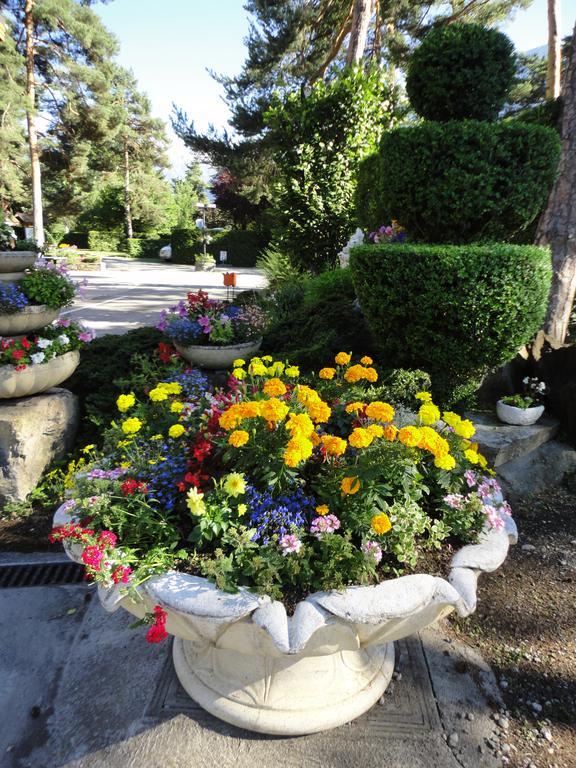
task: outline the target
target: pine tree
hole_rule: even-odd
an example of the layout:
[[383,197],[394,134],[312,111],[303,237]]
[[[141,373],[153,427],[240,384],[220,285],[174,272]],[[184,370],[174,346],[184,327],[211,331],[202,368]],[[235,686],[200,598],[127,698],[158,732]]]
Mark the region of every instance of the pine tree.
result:
[[177,227],[184,228],[189,228],[194,226],[194,222],[198,215],[197,202],[206,202],[206,185],[202,177],[202,172],[200,164],[193,162],[187,166],[184,176],[173,181],[174,202],[176,217],[175,223]]

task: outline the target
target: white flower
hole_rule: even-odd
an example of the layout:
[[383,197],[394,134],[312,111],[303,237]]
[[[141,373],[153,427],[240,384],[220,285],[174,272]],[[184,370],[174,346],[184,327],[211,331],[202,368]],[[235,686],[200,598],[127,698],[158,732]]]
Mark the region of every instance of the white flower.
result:
[[45,349],[51,346],[53,342],[51,340],[43,338],[39,338],[36,344],[39,349]]
[[70,341],[69,337],[65,334],[60,334],[57,338],[58,342],[64,345],[68,344]]
[[43,362],[45,358],[45,353],[43,352],[37,352],[39,353],[31,354],[30,357],[31,361],[34,365],[39,364]]

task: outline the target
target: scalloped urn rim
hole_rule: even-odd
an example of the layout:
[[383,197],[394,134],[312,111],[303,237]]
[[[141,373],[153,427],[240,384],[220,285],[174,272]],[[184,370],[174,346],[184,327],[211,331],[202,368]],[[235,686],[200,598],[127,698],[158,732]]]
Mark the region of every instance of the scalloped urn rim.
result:
[[71,350],[44,363],[28,366],[24,371],[15,371],[13,366],[0,366],[0,399],[12,399],[31,396],[38,394],[62,383],[75,371],[80,361],[80,354],[78,350]]

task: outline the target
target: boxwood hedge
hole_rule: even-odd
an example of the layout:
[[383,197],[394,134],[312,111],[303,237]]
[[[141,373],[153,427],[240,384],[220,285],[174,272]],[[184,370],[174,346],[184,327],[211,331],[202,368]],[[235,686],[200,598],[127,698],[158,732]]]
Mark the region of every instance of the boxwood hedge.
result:
[[457,246],[441,245],[398,245],[358,246],[352,249],[350,268],[358,300],[389,367],[421,368],[431,375],[435,394],[444,404],[456,402],[475,389],[480,380],[490,369],[511,359],[541,326],[546,309],[551,277],[550,253],[543,247],[499,244]]

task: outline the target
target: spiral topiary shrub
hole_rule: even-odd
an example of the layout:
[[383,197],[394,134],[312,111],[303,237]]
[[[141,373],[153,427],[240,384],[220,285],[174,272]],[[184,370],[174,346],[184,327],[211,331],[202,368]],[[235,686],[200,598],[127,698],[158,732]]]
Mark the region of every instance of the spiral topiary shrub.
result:
[[473,119],[490,121],[496,119],[505,102],[507,94],[513,83],[516,67],[513,43],[504,33],[475,24],[453,24],[430,31],[412,55],[407,72],[406,87],[412,106],[418,114],[428,120],[443,121]]
[[436,397],[445,404],[457,402],[474,391],[482,378],[489,370],[513,358],[519,350],[540,328],[546,309],[551,277],[550,253],[544,248],[497,243],[465,246],[400,244],[356,247],[351,252],[350,268],[357,296],[368,323],[389,367],[419,368],[430,374]]
[[375,179],[368,171],[360,176],[358,198],[368,215],[372,211],[386,211],[406,228],[411,240],[442,243],[463,243],[481,240],[508,239],[528,226],[543,207],[554,178],[560,151],[559,137],[554,130],[543,126],[510,122],[494,124],[476,121],[457,121],[448,123],[425,123],[412,127],[404,127],[385,133],[379,149],[381,174]]

